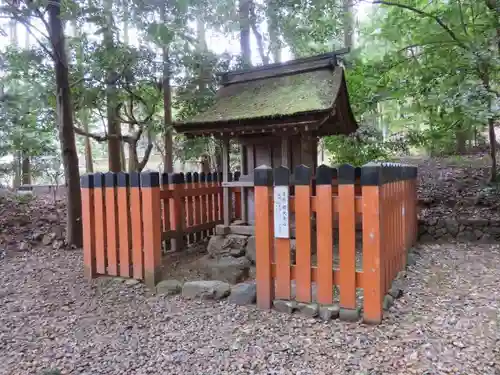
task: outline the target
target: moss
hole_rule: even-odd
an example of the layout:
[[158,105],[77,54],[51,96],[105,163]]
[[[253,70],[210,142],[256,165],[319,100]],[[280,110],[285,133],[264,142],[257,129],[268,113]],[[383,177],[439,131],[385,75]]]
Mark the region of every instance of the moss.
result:
[[337,95],[341,80],[342,68],[338,68],[334,71],[327,69],[285,76],[281,76],[230,85],[222,88],[217,94],[214,105],[207,110],[184,122],[186,123],[199,123],[249,119],[287,116],[300,113],[324,110],[331,108]]

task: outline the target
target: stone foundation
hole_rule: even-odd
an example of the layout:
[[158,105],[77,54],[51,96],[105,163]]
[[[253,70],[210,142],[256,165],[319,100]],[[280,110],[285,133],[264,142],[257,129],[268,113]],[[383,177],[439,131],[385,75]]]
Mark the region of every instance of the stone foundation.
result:
[[487,219],[477,218],[453,217],[451,218],[429,218],[419,220],[419,241],[426,242],[441,240],[473,241],[488,242],[486,243],[500,241],[500,219]]

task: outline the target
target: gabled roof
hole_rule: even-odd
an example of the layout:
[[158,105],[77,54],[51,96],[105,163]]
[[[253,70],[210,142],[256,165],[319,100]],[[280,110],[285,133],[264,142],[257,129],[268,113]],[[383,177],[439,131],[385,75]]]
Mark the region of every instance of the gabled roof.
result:
[[217,93],[213,105],[205,111],[185,121],[174,123],[176,131],[188,133],[231,132],[242,132],[246,129],[267,131],[269,127],[281,127],[287,124],[327,124],[330,117],[335,117],[335,112],[342,111],[344,115],[339,114],[347,123],[337,130],[331,129],[325,133],[331,134],[355,131],[357,126],[349,106],[343,68],[337,64],[336,53],[330,53],[280,64],[272,64],[248,70],[224,73],[222,77],[222,86]]

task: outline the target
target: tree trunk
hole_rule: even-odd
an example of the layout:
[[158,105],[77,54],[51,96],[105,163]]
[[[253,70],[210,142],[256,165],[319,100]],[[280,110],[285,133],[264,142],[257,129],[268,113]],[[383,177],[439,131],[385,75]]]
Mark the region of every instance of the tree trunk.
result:
[[354,23],[353,10],[353,0],[343,0],[343,11],[344,33],[344,43],[345,47],[349,48],[353,47]]
[[466,154],[466,150],[467,136],[467,131],[461,127],[463,126],[461,124],[456,130],[456,152],[458,155],[462,155]]
[[129,148],[128,169],[129,172],[133,172],[138,170],[138,164],[139,164],[137,152],[137,143],[132,143],[132,142],[127,145],[129,145],[128,150]]
[[[84,141],[85,151],[85,153],[86,173],[90,173],[89,174],[94,172],[93,166],[93,162],[92,149],[90,137],[86,136]],[[84,131],[88,133],[89,131],[88,120],[89,122],[87,110],[83,110],[82,113],[82,118]]]
[[269,38],[269,47],[274,64],[281,62],[281,42],[279,36],[279,31],[277,19],[278,5],[276,0],[269,0],[267,8],[267,18]]
[[22,160],[22,184],[25,185],[31,185],[31,165],[29,156],[24,156]]
[[68,244],[80,247],[82,246],[81,203],[80,180],[78,158],[75,141],[75,137],[73,125],[72,103],[70,94],[69,77],[69,72],[65,48],[65,44],[64,35],[61,18],[61,0],[53,0],[48,3],[47,8],[49,17],[50,33],[50,39],[53,51],[54,59],[54,67],[56,79],[57,101],[59,133],[62,157],[65,173],[65,178],[67,186],[66,199],[67,207],[66,240]]
[[[171,96],[170,69],[169,46],[164,44],[162,47],[163,73],[163,79],[162,83],[163,93],[164,119],[164,173],[173,173],[173,166],[174,162],[173,157],[173,145],[172,122],[172,113],[171,109],[172,103]],[[166,23],[165,8],[163,5],[161,8],[161,19]]]
[[[121,172],[121,157],[122,153],[121,142],[117,136],[119,136],[121,132],[120,123],[117,114],[118,100],[115,80],[118,74],[112,69],[107,72],[106,96],[107,106],[107,126],[108,134],[111,136],[108,140],[108,160],[109,170],[112,172]],[[113,23],[112,6],[112,0],[104,0],[105,15],[107,22],[103,35],[105,48],[110,52],[112,52],[114,48],[114,44],[112,27]]]
[[13,163],[14,169],[14,173],[13,188],[16,189],[21,185],[21,164],[22,160],[21,153],[20,151],[16,151]]
[[[93,166],[92,149],[90,137],[86,136],[85,135],[84,142],[86,173],[93,173]],[[89,134],[89,124],[90,120],[89,111],[86,107],[85,109],[82,101],[79,105],[80,109],[76,116],[79,118],[85,132]],[[84,70],[83,65],[84,51],[83,45],[79,45],[81,46],[77,47],[75,53],[78,66],[78,70],[81,74],[81,78],[84,79]],[[76,20],[74,20],[73,25],[74,33],[77,38],[81,37],[82,35],[81,29],[79,28]]]
[[250,0],[239,0],[239,11],[240,33],[240,41],[241,57],[244,69],[251,67],[252,64],[251,59],[250,36]]

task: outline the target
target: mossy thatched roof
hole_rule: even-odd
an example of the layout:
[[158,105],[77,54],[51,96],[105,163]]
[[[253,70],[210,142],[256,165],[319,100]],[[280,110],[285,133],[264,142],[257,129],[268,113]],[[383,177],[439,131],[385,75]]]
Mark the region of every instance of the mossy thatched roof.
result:
[[327,110],[333,106],[341,79],[342,69],[339,67],[334,70],[328,69],[307,72],[291,75],[280,76],[232,84],[224,87],[217,93],[214,105],[204,112],[203,112],[185,122],[191,123],[197,123],[229,121],[248,119],[276,117],[288,116],[300,113],[313,112]]
[[256,131],[268,132],[276,128],[291,126],[302,126],[313,131],[323,128],[317,134],[328,134],[349,133],[356,129],[357,125],[350,108],[343,68],[337,64],[337,56],[336,52],[299,59],[284,63],[271,64],[242,71],[235,71],[223,73],[222,86],[217,93],[213,105],[205,111],[189,119],[174,123],[174,128],[180,132],[195,135],[216,132],[236,134],[252,133]]

